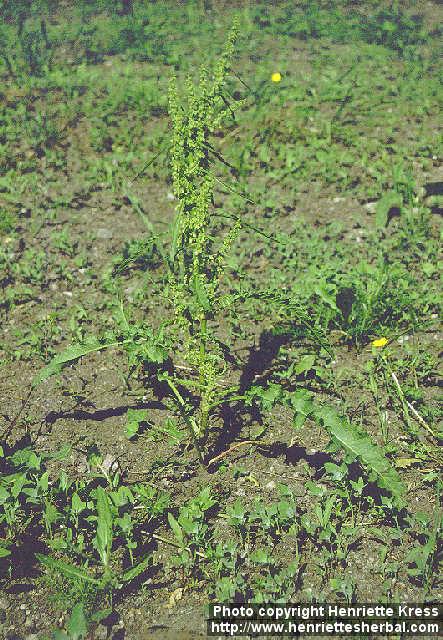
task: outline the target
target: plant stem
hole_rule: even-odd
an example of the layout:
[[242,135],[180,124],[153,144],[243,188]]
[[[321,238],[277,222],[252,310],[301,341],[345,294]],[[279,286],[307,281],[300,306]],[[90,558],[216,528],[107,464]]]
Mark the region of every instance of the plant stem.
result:
[[201,321],[200,330],[200,364],[199,379],[200,385],[203,390],[200,405],[200,422],[199,435],[204,439],[206,434],[209,415],[209,405],[207,395],[207,390],[205,382],[205,369],[203,365],[206,361],[206,356],[207,352],[206,348],[207,330],[207,318],[205,315]]
[[193,417],[188,415],[186,409],[186,404],[183,398],[172,380],[168,377],[166,377],[166,381],[174,395],[178,403],[183,417],[193,440],[199,456],[200,463],[204,466],[204,460],[202,451],[200,446],[199,433],[199,429]]

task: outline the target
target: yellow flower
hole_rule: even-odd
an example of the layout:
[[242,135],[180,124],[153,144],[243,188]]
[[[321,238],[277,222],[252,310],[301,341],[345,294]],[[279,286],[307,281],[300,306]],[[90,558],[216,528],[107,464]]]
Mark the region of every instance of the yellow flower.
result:
[[271,78],[272,82],[273,82],[277,83],[281,81],[282,77],[280,73],[278,72],[276,72],[272,74]]
[[387,338],[383,337],[381,338],[379,338],[372,341],[372,346],[379,348],[384,347],[388,342]]

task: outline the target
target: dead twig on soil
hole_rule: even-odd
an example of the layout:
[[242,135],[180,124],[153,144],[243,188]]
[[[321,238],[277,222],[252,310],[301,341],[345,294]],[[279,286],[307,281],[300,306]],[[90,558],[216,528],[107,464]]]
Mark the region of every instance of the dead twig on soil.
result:
[[208,467],[224,457],[233,451],[243,446],[252,445],[263,447],[267,447],[271,446],[270,443],[265,443],[254,440],[248,440],[240,442],[234,444],[225,451],[219,454],[210,460],[207,464]]

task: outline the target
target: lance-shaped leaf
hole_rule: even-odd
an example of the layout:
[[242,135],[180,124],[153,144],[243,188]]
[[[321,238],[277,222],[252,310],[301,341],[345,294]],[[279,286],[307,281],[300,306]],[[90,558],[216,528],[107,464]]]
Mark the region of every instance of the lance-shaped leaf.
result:
[[108,567],[112,545],[112,515],[108,496],[102,487],[98,487],[96,491],[97,503],[97,524],[96,545],[102,562],[105,567]]
[[68,563],[55,559],[43,554],[36,553],[36,556],[41,563],[71,579],[78,580],[82,580],[96,585],[100,585],[100,580],[94,578],[88,573],[86,571]]
[[130,342],[130,340],[119,341],[115,341],[107,343],[102,343],[95,340],[82,345],[72,345],[61,353],[56,355],[47,366],[42,369],[34,378],[32,382],[32,387],[36,387],[40,383],[48,378],[52,375],[60,372],[63,366],[77,360],[81,357],[93,352],[99,351],[111,347],[117,347]]
[[126,583],[131,581],[146,570],[152,560],[152,556],[150,554],[147,558],[125,572],[120,578],[122,582]]
[[77,603],[72,610],[71,615],[67,623],[66,628],[69,634],[69,637],[73,640],[82,640],[86,635],[88,631],[88,626],[84,611],[83,604],[81,603]]
[[378,484],[382,487],[388,489],[400,503],[405,489],[398,474],[380,449],[370,438],[368,434],[359,432],[351,423],[339,415],[333,407],[323,407],[315,411],[315,415],[323,424],[330,434],[338,443],[342,448],[356,457],[376,476]]
[[184,537],[182,528],[170,511],[167,515],[169,524],[171,527],[179,545],[183,547],[184,545]]

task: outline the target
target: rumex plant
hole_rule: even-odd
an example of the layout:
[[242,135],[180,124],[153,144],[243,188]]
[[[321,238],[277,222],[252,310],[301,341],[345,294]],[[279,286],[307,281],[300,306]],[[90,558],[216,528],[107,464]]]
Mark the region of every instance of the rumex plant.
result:
[[[191,77],[186,80],[184,105],[179,102],[176,80],[172,78],[169,94],[169,107],[173,128],[171,151],[171,159],[174,194],[178,202],[169,257],[169,275],[168,292],[172,304],[176,326],[183,340],[182,357],[196,373],[195,377],[190,376],[185,380],[177,380],[174,376],[166,375],[165,379],[186,418],[186,422],[200,451],[199,443],[206,438],[210,411],[221,402],[224,394],[220,392],[219,382],[224,369],[224,360],[210,327],[211,320],[217,317],[223,306],[229,304],[229,300],[221,291],[220,283],[224,268],[226,256],[239,229],[239,222],[235,223],[218,245],[211,234],[211,208],[213,203],[215,178],[210,169],[211,151],[210,136],[220,125],[230,108],[223,96],[222,90],[233,49],[237,28],[234,24],[223,53],[219,60],[212,82],[205,67],[201,68],[198,86],[194,87]],[[177,382],[198,397],[197,410],[190,413],[184,399],[178,389]]]
[[[211,158],[219,156],[210,144],[210,138],[232,110],[222,92],[233,51],[238,29],[235,21],[212,76],[205,67],[201,67],[199,82],[195,87],[191,76],[186,79],[183,104],[179,99],[176,78],[171,79],[169,94],[169,110],[172,122],[170,153],[174,193],[177,205],[169,252],[162,252],[168,275],[164,299],[169,299],[173,314],[157,334],[144,325],[129,325],[124,317],[124,336],[72,346],[57,356],[34,380],[34,386],[51,375],[60,371],[61,367],[91,352],[122,345],[128,352],[131,365],[142,364],[151,366],[160,381],[165,383],[188,428],[202,461],[211,413],[234,391],[223,387],[221,381],[226,365],[222,350],[212,327],[221,311],[232,303],[229,296],[222,292],[221,282],[227,255],[240,228],[240,222],[236,219],[220,241],[216,239],[211,215],[214,199],[215,177],[211,170]],[[180,363],[170,365],[167,346],[182,344],[181,348],[175,347]],[[177,374],[178,370],[187,372],[186,378]]]

